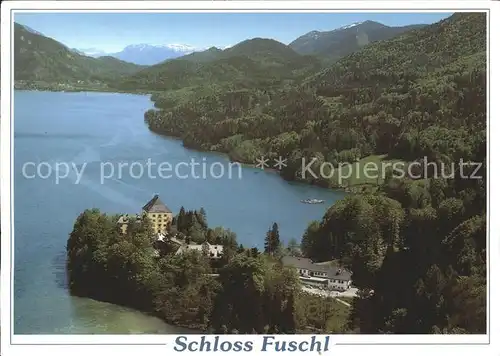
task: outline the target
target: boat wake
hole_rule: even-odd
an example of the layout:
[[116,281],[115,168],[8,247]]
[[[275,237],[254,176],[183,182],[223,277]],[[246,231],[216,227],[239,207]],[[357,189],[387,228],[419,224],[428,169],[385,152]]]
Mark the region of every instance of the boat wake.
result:
[[309,204],[321,204],[325,202],[324,200],[314,199],[304,199],[306,200],[301,200],[302,203]]

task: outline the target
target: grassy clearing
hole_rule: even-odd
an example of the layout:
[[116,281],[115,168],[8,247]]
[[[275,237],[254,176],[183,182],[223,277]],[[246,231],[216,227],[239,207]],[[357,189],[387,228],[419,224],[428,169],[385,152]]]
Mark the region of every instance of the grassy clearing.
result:
[[304,311],[306,316],[306,324],[310,330],[323,330],[329,333],[342,333],[349,318],[351,308],[331,298],[325,298],[318,296],[305,293],[300,293],[299,297],[301,300],[300,305],[308,310]]
[[351,308],[341,303],[336,302],[331,306],[331,310],[326,325],[329,332],[335,333],[339,332],[343,332],[349,317]]
[[337,168],[332,179],[333,181],[348,190],[356,192],[358,190],[375,189],[384,182],[385,172],[391,167],[398,169],[403,169],[407,164],[403,161],[395,159],[387,159],[387,155],[372,155],[360,159],[358,162],[350,164],[344,164]]

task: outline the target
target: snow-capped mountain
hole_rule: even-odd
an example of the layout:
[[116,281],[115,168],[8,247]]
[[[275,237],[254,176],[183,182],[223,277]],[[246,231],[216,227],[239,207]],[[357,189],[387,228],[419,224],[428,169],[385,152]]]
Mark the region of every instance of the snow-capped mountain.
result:
[[351,24],[340,27],[332,30],[324,31],[320,31],[316,30],[309,32],[295,40],[294,42],[298,40],[299,39],[318,39],[318,38],[331,35],[333,33],[340,32],[357,27],[363,24],[363,22],[356,22]]
[[209,47],[203,48],[197,48],[193,46],[184,44],[133,44],[127,46],[119,52],[113,53],[104,51],[94,48],[83,48],[73,49],[73,51],[93,57],[111,56],[124,61],[141,65],[154,65],[169,59],[177,58],[195,52],[205,51]]
[[343,26],[335,30],[342,30],[358,26],[362,24],[362,22],[357,22],[353,23],[349,25]]
[[307,55],[317,55],[325,58],[336,59],[340,58],[357,50],[371,42],[389,39],[411,30],[423,27],[425,25],[411,25],[399,27],[392,27],[373,21],[368,20],[363,22],[357,22],[334,29],[330,31],[311,31],[299,37],[289,44],[290,47],[300,54]]
[[183,44],[168,44],[162,45],[140,44],[134,44],[126,47],[120,52],[107,54],[127,62],[143,65],[151,65],[159,63],[169,59],[180,57],[184,55],[189,54],[197,50],[204,50],[202,49],[198,49],[192,46]]

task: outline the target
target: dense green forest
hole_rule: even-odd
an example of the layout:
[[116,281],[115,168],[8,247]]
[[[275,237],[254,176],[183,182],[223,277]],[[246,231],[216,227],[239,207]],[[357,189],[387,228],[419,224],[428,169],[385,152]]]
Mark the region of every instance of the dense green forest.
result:
[[[194,148],[228,153],[233,160],[251,164],[262,155],[272,158],[282,156],[288,158],[287,167],[279,173],[289,180],[303,180],[315,184],[332,187],[339,186],[343,183],[331,178],[300,175],[302,159],[316,159],[313,169],[316,173],[323,162],[329,162],[335,168],[340,163],[353,163],[364,157],[372,155],[385,155],[386,159],[412,161],[426,156],[432,161],[448,163],[459,159],[481,161],[481,148],[485,142],[486,119],[485,115],[486,47],[485,14],[456,14],[449,18],[419,30],[412,31],[390,40],[373,43],[337,62],[328,68],[306,78],[299,76],[294,80],[273,80],[278,86],[270,86],[268,80],[258,86],[257,79],[262,77],[261,73],[252,74],[250,66],[244,73],[253,80],[251,84],[236,80],[227,85],[226,79],[234,76],[229,67],[222,67],[227,78],[216,81],[189,76],[189,85],[152,96],[158,109],[146,112],[145,119],[152,131],[183,138],[184,145]],[[465,39],[458,35],[465,32],[469,34]],[[196,80],[205,84],[194,85]]]
[[[458,13],[442,21],[385,41],[374,42],[318,71],[315,62],[303,62],[303,57],[291,54],[278,43],[259,39],[244,42],[234,56],[202,61],[174,61],[150,68],[123,81],[120,85],[141,86],[166,90],[153,96],[156,108],[145,113],[145,120],[152,131],[181,138],[186,146],[227,153],[235,160],[253,164],[259,156],[288,158],[287,167],[279,172],[285,178],[331,187],[345,186],[343,182],[330,178],[300,177],[301,159],[317,159],[312,169],[318,173],[323,161],[338,169],[342,163],[356,164],[370,157],[406,163],[425,159],[436,166],[424,176],[397,175],[390,168],[365,194],[349,195],[328,209],[322,220],[311,222],[301,240],[301,253],[317,262],[334,259],[353,272],[353,284],[360,289],[347,316],[338,303],[323,307],[327,301],[302,294],[298,288],[296,277],[276,263],[276,232],[273,227],[267,234],[265,254],[237,246],[234,236],[223,229],[210,230],[203,222],[204,213],[189,212],[188,226],[176,222],[176,229],[187,237],[200,240],[224,241],[227,259],[216,281],[205,276],[211,268],[197,256],[169,257],[168,250],[156,261],[146,248],[151,246],[147,226],[125,238],[116,234],[112,218],[90,210],[78,219],[68,244],[70,277],[74,290],[89,295],[97,277],[105,286],[121,283],[129,294],[137,296],[137,308],[156,311],[167,320],[219,332],[300,332],[307,330],[365,333],[486,333],[486,192],[486,15],[479,13]],[[335,316],[325,318],[318,310],[332,310]],[[103,299],[119,300],[119,296],[103,295]],[[476,163],[464,166],[459,162]]]
[[302,292],[296,272],[281,266],[279,259],[286,249],[280,248],[277,224],[263,238],[274,247],[261,254],[257,249],[247,249],[237,243],[236,235],[231,231],[221,228],[212,229],[207,226],[205,211],[186,211],[182,208],[175,220],[169,235],[182,239],[188,238],[199,242],[208,241],[223,245],[223,260],[217,261],[219,277],[213,275],[213,266],[208,257],[196,251],[177,255],[170,242],[156,241],[147,218],[131,222],[126,235],[122,235],[117,227],[118,216],[108,216],[95,209],[83,212],[77,219],[67,244],[69,285],[71,293],[124,305],[157,315],[169,323],[217,333],[339,333],[344,331],[349,312],[348,307],[332,298],[322,298]]
[[[383,180],[378,194],[352,195],[332,206],[320,222],[311,222],[302,242],[303,253],[314,259],[338,258],[353,271],[353,283],[361,290],[350,315],[349,327],[354,331],[365,333],[486,333],[486,144],[486,19],[484,14],[456,14],[441,23],[365,48],[309,79],[306,85],[324,98],[338,102],[346,109],[335,117],[337,135],[357,127],[359,149],[367,145],[375,152],[383,152],[410,161],[425,156],[445,167],[446,179],[435,168],[432,176],[425,179],[394,178],[389,175]],[[461,159],[482,164],[463,167],[463,175],[456,164]],[[465,41],[459,34],[463,30],[470,34]],[[473,176],[476,166],[480,170]]]

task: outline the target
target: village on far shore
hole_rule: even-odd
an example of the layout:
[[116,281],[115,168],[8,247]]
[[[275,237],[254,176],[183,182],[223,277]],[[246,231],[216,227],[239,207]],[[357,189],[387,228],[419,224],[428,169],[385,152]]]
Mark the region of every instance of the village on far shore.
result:
[[[280,260],[283,266],[295,269],[297,272],[304,291],[326,297],[342,296],[349,297],[355,297],[357,290],[352,284],[352,273],[346,269],[339,266],[333,261],[315,262],[308,258],[289,255],[283,255]],[[200,244],[191,241],[187,241],[177,233],[170,231],[174,217],[173,213],[162,201],[158,195],[153,195],[155,196],[142,207],[142,212],[134,216],[134,221],[139,221],[145,217],[149,219],[157,242],[168,243],[176,249],[175,254],[180,254],[190,251],[196,251],[205,255],[212,261],[216,261],[222,258],[224,249],[222,244],[211,244],[207,241]],[[132,216],[128,214],[124,214],[119,217],[118,224],[120,230],[124,235],[127,232]],[[159,257],[160,251],[156,248],[153,253]],[[346,301],[340,301],[347,305]]]

